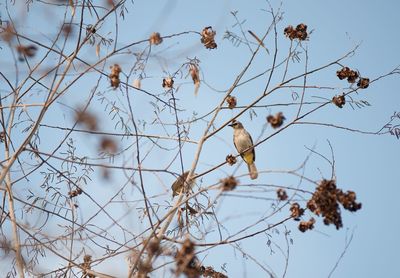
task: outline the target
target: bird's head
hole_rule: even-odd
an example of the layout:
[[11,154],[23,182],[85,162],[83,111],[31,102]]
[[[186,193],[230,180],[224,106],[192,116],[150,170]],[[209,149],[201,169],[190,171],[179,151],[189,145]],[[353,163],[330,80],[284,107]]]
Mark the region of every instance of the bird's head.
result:
[[242,123],[238,121],[234,120],[228,125],[230,126],[234,129],[242,129],[243,127]]

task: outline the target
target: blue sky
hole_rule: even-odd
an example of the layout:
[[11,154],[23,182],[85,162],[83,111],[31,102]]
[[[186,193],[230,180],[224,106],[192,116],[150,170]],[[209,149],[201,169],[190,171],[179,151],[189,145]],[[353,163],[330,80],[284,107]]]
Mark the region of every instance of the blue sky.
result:
[[[218,247],[200,255],[206,265],[212,265],[219,271],[223,264],[230,277],[264,277],[265,273],[250,257],[255,257],[263,264],[270,267],[279,277],[283,276],[285,259],[280,253],[278,245],[286,252],[285,230],[290,230],[290,255],[286,277],[327,277],[345,248],[346,238],[354,237],[331,277],[400,277],[400,272],[396,266],[400,241],[396,232],[399,228],[396,202],[400,193],[398,163],[400,141],[390,135],[370,135],[320,126],[296,125],[273,137],[257,148],[257,168],[264,172],[256,182],[267,186],[251,187],[247,178],[240,178],[242,187],[218,201],[216,206],[225,227],[232,233],[270,213],[272,201],[259,200],[255,197],[275,198],[274,189],[268,190],[268,185],[300,186],[301,189],[313,191],[313,185],[277,172],[297,168],[310,153],[310,149],[331,158],[330,143],[334,151],[335,169],[338,186],[344,190],[354,190],[363,206],[356,214],[342,210],[344,227],[337,232],[333,226],[325,226],[318,218],[315,229],[304,234],[298,231],[296,222],[292,221],[274,231],[245,240],[239,246],[249,254],[246,258],[231,246]],[[200,31],[206,26],[212,26],[217,32],[218,49],[209,51],[202,47],[196,34],[190,34],[167,40],[154,48],[146,70],[148,75],[142,82],[142,87],[161,94],[160,83],[163,77],[176,71],[189,58],[198,57],[205,83],[201,84],[198,97],[194,97],[190,79],[178,81],[176,95],[181,106],[187,108],[178,115],[184,120],[190,119],[194,111],[201,115],[207,113],[223,97],[223,91],[227,90],[250,57],[250,52],[245,45],[234,46],[222,37],[227,29],[238,33],[231,11],[236,11],[244,29],[261,35],[269,26],[272,17],[264,10],[268,7],[265,1],[168,1],[141,1],[129,4],[125,20],[120,22],[118,46],[146,38],[154,31],[167,35],[189,30]],[[287,0],[282,3],[283,18],[277,27],[279,48],[278,61],[287,55],[289,43],[282,30],[288,25],[307,24],[312,33],[309,40],[303,44],[308,50],[310,69],[324,65],[342,56],[359,44],[356,54],[341,63],[372,79],[389,72],[400,64],[399,39],[397,30],[399,1],[301,1]],[[354,96],[355,100],[366,100],[371,106],[352,109],[347,103],[342,110],[330,104],[304,120],[332,124],[372,132],[380,130],[394,112],[400,110],[399,75],[393,75],[372,84]],[[97,74],[93,73],[72,87],[45,119],[44,123],[71,126],[73,114],[69,107],[77,107],[87,99]],[[23,20],[24,9],[13,9],[14,14],[18,15],[21,33],[35,32],[35,38],[45,41],[54,31],[47,28],[60,19],[61,13],[53,14],[38,3],[32,6],[30,15]],[[232,130],[226,127],[205,145],[196,173],[201,172],[224,160],[226,155],[235,152],[231,142]],[[334,66],[309,77],[309,84],[331,87],[335,90],[306,90],[306,101],[320,101],[346,90],[347,82],[338,80],[335,73],[339,66]],[[246,113],[239,118],[254,138],[264,138],[274,131],[269,127],[261,134],[267,116],[283,110],[289,122],[297,112],[295,108],[269,107],[255,109],[257,116]],[[100,184],[101,191],[96,187],[86,188],[93,194],[100,192],[96,197],[100,203],[109,199],[127,179],[118,171],[109,185],[95,175],[94,183]],[[239,105],[247,105],[261,93],[267,80],[264,76],[234,90]],[[331,166],[322,158],[314,153],[305,170],[305,176],[317,181],[331,176]],[[136,92],[131,102],[135,116],[148,122],[155,116],[148,96]],[[83,135],[73,135],[81,155],[96,156],[96,139]],[[245,80],[265,70],[271,65],[272,55],[261,52],[253,66],[245,76]],[[288,89],[276,92],[261,103],[265,105],[290,102],[293,92],[301,93],[300,89]],[[202,180],[198,186],[209,186],[237,168],[225,165]],[[102,79],[98,90],[102,95],[126,105],[125,96],[107,87],[108,80]],[[172,155],[153,152],[144,164],[148,167],[169,164]],[[129,53],[109,59],[105,68],[114,63],[119,63],[125,72],[134,63],[133,56]],[[290,209],[286,205],[277,216],[270,218],[248,232],[256,231],[288,215]],[[197,146],[185,144],[183,160],[186,167],[190,167]],[[60,135],[44,129],[43,136],[51,136],[52,141],[42,147],[44,152],[53,149]],[[288,76],[294,76],[304,71],[304,54],[300,63],[290,63]],[[205,126],[205,122],[197,122],[191,128],[190,139],[198,140]],[[149,189],[151,193],[166,191],[174,177],[163,175],[160,187]],[[237,114],[236,110],[223,110],[215,123],[217,127]],[[134,217],[126,217],[123,222],[136,233],[148,223],[137,223]],[[99,114],[107,111],[98,94],[89,108]],[[100,122],[100,130],[111,132],[115,122],[106,117]],[[94,47],[85,47],[84,56],[87,60],[96,61]],[[145,132],[162,135],[161,125],[147,125]],[[117,217],[124,213],[123,206],[110,206],[110,213]],[[103,34],[113,30],[114,24],[108,22],[99,30]],[[83,220],[96,211],[95,206],[81,212]],[[273,52],[273,38],[270,34],[265,41],[267,48]],[[280,82],[282,72],[278,71],[271,83],[272,87]],[[129,152],[117,162],[133,160],[135,155]],[[146,178],[148,185],[161,182],[149,174]],[[156,200],[160,202],[171,201],[169,192]],[[129,199],[138,199],[133,188],[125,197]],[[174,162],[169,170],[179,172],[180,164]],[[100,226],[107,226],[106,221],[100,217],[95,222]],[[210,241],[219,240],[216,231],[208,236]],[[236,172],[240,175],[247,172],[243,163]],[[140,51],[147,45],[138,45],[129,50]],[[99,265],[99,270],[110,271],[110,266]],[[10,62],[2,55],[0,61],[8,66]],[[272,240],[273,255],[268,245],[269,235]],[[278,10],[279,2],[271,1],[273,8]],[[132,215],[136,216],[136,208],[130,208]],[[23,197],[27,190],[22,187],[20,193]],[[40,182],[40,177],[34,177],[33,181]],[[101,48],[100,57],[107,51]],[[0,7],[4,18],[4,5]],[[144,149],[148,147],[148,142],[142,145]],[[4,71],[11,77],[12,71]],[[3,82],[0,89],[5,90]]]

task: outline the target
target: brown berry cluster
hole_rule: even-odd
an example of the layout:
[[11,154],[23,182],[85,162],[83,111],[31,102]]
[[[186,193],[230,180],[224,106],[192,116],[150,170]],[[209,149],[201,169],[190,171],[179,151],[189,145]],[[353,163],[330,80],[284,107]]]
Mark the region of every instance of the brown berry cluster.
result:
[[114,154],[118,151],[118,147],[116,143],[113,139],[105,137],[104,136],[101,140],[100,145],[100,149],[104,152],[110,154]]
[[306,25],[302,23],[296,26],[296,28],[295,28],[291,25],[287,26],[284,30],[284,32],[285,36],[289,38],[291,40],[297,39],[301,41],[302,41],[306,40],[308,36],[307,29],[307,25]]
[[5,133],[6,132],[2,131],[0,133],[0,143],[3,143],[5,140]]
[[304,214],[304,209],[300,207],[300,206],[297,202],[292,204],[290,209],[291,213],[291,218],[292,216],[295,221],[299,221],[301,216]]
[[82,192],[83,192],[81,188],[78,187],[77,189],[73,190],[68,193],[69,197],[72,198],[82,194]]
[[345,104],[346,100],[345,102],[345,96],[343,93],[342,95],[338,95],[333,97],[332,100],[332,101],[337,107],[342,108]]
[[98,122],[96,117],[92,114],[84,110],[79,109],[79,110],[76,111],[75,116],[75,120],[76,122],[84,125],[90,130],[94,131],[98,129],[97,122]]
[[121,68],[118,64],[114,64],[114,65],[110,67],[111,71],[110,75],[109,76],[111,84],[111,86],[115,89],[117,89],[118,88],[120,84],[120,80],[119,75],[121,72]]
[[235,164],[236,164],[237,160],[235,156],[231,154],[226,157],[226,162],[231,166]]
[[273,116],[274,115],[271,115],[267,116],[266,121],[271,124],[271,126],[275,129],[281,127],[283,123],[286,118],[284,117],[282,112],[280,112]]
[[362,78],[362,77],[358,80],[357,85],[358,87],[362,89],[368,88],[370,82],[369,78]]
[[199,277],[201,273],[201,267],[195,255],[195,248],[194,244],[191,240],[187,238],[184,242],[181,248],[177,253],[175,257],[176,267],[175,273],[178,276],[183,273],[184,274],[188,277],[191,278]]
[[277,196],[280,201],[284,201],[288,199],[288,196],[285,190],[281,188],[280,188],[276,191],[277,195]]
[[356,71],[352,70],[348,67],[343,67],[342,69],[337,71],[337,75],[340,80],[346,79],[347,77],[347,81],[350,83],[355,83],[358,77],[359,77],[359,73]]
[[2,39],[6,42],[10,42],[14,37],[16,32],[13,26],[14,25],[8,24],[7,23],[7,27],[3,29],[4,30],[0,33],[1,39]]
[[308,221],[302,221],[300,222],[298,227],[301,232],[304,232],[308,230],[312,230],[314,228],[315,220],[312,216]]
[[222,190],[225,191],[231,191],[231,190],[235,189],[238,184],[238,182],[235,177],[231,176],[228,176],[230,177],[225,178],[220,181],[222,185]]
[[217,43],[216,45],[215,39],[216,31],[213,30],[211,26],[208,26],[203,29],[201,33],[201,43],[208,49],[213,49],[217,48]]
[[343,67],[342,69],[337,71],[337,75],[340,80],[347,79],[348,82],[351,83],[355,83],[357,80],[357,87],[361,88],[362,89],[368,88],[370,82],[369,78],[364,78],[359,76],[361,75],[357,72],[358,71],[352,70],[348,67]]
[[161,44],[163,40],[160,35],[161,34],[157,32],[153,32],[150,37],[149,40],[150,44],[153,45],[157,45]]
[[324,217],[324,224],[327,225],[334,224],[337,230],[343,226],[342,221],[340,208],[339,203],[347,210],[354,212],[361,209],[361,203],[356,203],[356,194],[350,190],[346,193],[336,187],[336,182],[333,180],[322,180],[318,186],[313,194],[312,198],[307,202],[307,208],[311,211],[318,216]]
[[174,81],[171,77],[166,77],[168,78],[164,78],[162,83],[162,87],[166,89],[171,89],[173,87]]
[[81,268],[82,266],[84,276],[82,277],[95,278],[95,275],[87,273],[88,272],[86,271],[91,269],[92,258],[91,255],[85,255],[83,259],[83,261],[85,262],[81,263]]
[[216,271],[210,266],[204,267],[206,266],[201,266],[200,271],[200,272],[203,277],[212,278],[228,278],[228,276],[227,276],[222,273]]
[[226,101],[228,105],[229,108],[231,109],[235,108],[237,104],[237,100],[236,97],[232,96],[228,96],[226,99]]
[[38,49],[35,45],[30,45],[26,46],[18,45],[16,49],[18,53],[19,58],[19,61],[23,61],[24,60],[24,56],[29,58],[34,57]]

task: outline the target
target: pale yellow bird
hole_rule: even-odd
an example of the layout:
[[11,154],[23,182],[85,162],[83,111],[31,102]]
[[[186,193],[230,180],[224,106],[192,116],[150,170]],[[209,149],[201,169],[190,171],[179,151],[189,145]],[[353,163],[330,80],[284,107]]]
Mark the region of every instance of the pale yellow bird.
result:
[[[234,129],[233,140],[235,146],[237,150],[240,154],[242,158],[246,163],[248,167],[249,174],[251,179],[257,179],[258,175],[257,169],[255,163],[255,152],[254,148],[250,149],[253,145],[253,142],[251,136],[244,128],[242,124],[238,121],[234,121],[229,125]],[[248,149],[246,152],[242,153],[242,152]]]

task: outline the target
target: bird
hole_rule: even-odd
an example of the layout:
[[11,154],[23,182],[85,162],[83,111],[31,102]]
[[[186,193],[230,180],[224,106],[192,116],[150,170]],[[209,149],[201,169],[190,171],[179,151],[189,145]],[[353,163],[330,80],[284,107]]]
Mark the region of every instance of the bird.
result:
[[237,151],[239,152],[242,158],[247,164],[250,177],[253,180],[257,178],[258,174],[257,169],[255,163],[255,149],[250,147],[254,146],[253,145],[252,137],[246,130],[243,126],[241,122],[235,120],[229,125],[234,129],[233,138],[233,142]]
[[[179,195],[183,188],[183,186],[188,176],[189,172],[190,171],[186,171],[175,180],[171,187],[172,191],[172,198],[178,195]],[[188,190],[192,188],[196,180],[192,179],[191,180],[187,182],[186,190]],[[195,173],[194,175],[196,175]]]

